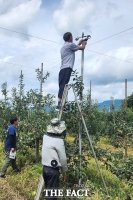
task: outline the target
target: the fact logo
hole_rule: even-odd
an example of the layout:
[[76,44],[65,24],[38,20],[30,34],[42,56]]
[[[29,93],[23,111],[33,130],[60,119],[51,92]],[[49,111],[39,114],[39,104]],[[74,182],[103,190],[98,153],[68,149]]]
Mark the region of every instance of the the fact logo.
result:
[[46,197],[50,196],[51,197],[88,197],[89,195],[89,189],[85,189],[81,188],[83,189],[79,188],[75,188],[77,189],[64,189],[66,190],[60,189],[44,189],[45,195]]

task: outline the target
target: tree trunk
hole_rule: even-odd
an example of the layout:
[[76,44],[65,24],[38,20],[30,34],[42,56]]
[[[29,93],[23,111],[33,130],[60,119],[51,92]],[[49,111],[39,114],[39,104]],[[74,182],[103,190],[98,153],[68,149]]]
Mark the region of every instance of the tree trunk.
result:
[[126,161],[127,158],[127,154],[128,156],[127,151],[128,147],[127,146],[127,137],[125,135],[124,142],[124,158]]
[[35,162],[38,163],[39,163],[39,139],[37,137],[36,142],[36,149]]

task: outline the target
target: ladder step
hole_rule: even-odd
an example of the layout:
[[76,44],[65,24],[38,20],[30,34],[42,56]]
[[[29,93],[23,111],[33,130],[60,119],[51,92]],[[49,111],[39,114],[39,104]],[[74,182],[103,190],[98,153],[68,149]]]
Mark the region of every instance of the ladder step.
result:
[[67,97],[68,91],[68,90],[70,87],[69,83],[68,85],[67,83],[64,88],[63,94],[61,102],[61,104],[58,114],[57,118],[60,120],[61,120],[61,118],[63,110],[64,105]]

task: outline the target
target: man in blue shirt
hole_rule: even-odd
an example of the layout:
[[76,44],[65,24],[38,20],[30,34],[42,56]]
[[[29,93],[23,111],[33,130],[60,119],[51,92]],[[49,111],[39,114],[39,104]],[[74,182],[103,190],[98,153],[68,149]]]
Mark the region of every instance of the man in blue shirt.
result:
[[7,131],[5,144],[6,158],[0,174],[0,177],[5,178],[6,178],[6,175],[5,174],[8,167],[10,163],[11,163],[13,170],[13,171],[17,172],[21,171],[17,168],[16,162],[16,158],[14,159],[13,159],[9,157],[10,153],[11,152],[15,152],[16,150],[16,126],[18,125],[18,121],[17,117],[11,117],[10,120],[11,125],[8,127]]
[[[66,32],[63,36],[63,38],[65,42],[61,49],[60,54],[61,52],[61,65],[59,75],[59,84],[58,101],[58,106],[56,108],[57,111],[59,111],[61,105],[61,101],[65,85],[68,84],[69,80],[70,80],[71,72],[72,72],[75,60],[75,51],[80,50],[84,50],[87,43],[87,42],[82,39],[79,42],[77,46],[74,42],[73,44],[73,37],[71,33],[70,32]],[[64,107],[63,110],[63,112],[68,112],[68,109]]]

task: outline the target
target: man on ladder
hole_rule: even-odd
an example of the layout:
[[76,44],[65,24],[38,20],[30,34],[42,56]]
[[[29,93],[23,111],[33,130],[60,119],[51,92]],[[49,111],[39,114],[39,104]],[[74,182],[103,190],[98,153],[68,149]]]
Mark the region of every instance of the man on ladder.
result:
[[[43,138],[42,155],[43,175],[44,180],[46,188],[47,189],[49,189],[54,192],[52,196],[50,190],[48,193],[48,197],[46,197],[46,200],[54,200],[58,199],[55,197],[58,196],[58,192],[57,191],[59,187],[59,168],[61,167],[63,175],[63,181],[66,182],[67,161],[66,156],[64,142],[62,138],[64,138],[66,135],[66,129],[65,122],[63,121],[61,121],[57,118],[55,118],[51,120],[51,124],[48,126],[47,127],[47,131]],[[54,190],[57,189],[56,191]]]
[[[65,85],[68,84],[74,64],[75,58],[75,51],[80,50],[81,50],[85,49],[85,45],[88,43],[82,39],[79,42],[77,46],[74,42],[73,44],[73,37],[71,33],[70,32],[66,32],[63,36],[63,38],[65,42],[62,48],[61,49],[60,54],[61,52],[61,65],[59,75],[59,84],[58,101],[58,106],[56,108],[57,111],[59,111],[61,105],[61,101]],[[68,110],[65,106],[63,109],[63,112],[68,112]]]

